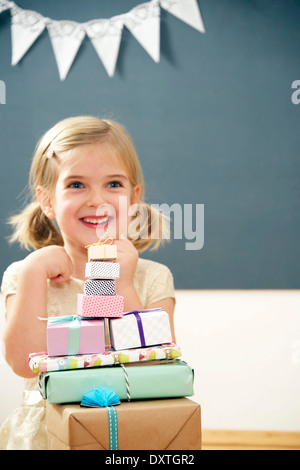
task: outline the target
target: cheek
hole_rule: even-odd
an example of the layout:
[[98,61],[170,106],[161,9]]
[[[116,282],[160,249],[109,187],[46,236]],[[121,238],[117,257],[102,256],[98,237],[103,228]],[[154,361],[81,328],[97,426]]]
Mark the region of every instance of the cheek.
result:
[[116,219],[118,236],[122,235],[120,234],[126,235],[131,218],[129,215],[131,203],[129,194],[123,193],[122,195],[118,194],[118,195],[114,197],[113,205],[115,210]]
[[129,208],[130,208],[131,203],[131,199],[130,194],[131,193],[123,191],[125,192],[118,192],[118,194],[111,194],[107,199],[107,204],[112,205],[117,216],[127,217]]
[[79,201],[76,199],[71,199],[63,197],[56,199],[55,210],[57,217],[64,216],[68,216],[75,215],[77,211],[80,206]]

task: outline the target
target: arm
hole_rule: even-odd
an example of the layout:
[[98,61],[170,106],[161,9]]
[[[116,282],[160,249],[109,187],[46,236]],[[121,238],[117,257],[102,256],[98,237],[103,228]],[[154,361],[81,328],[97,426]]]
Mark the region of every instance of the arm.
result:
[[[41,278],[33,280],[30,276],[28,280],[20,274],[17,294],[7,297],[7,323],[3,338],[4,350],[4,355],[7,362],[16,374],[25,377],[33,377],[34,375],[28,367],[27,359],[30,352],[47,351],[46,338],[46,327],[47,323],[38,320],[37,316],[46,317],[46,296],[45,292],[46,280],[44,283]],[[36,300],[32,306],[32,299]]]
[[114,242],[117,247],[118,258],[117,260],[120,265],[120,278],[116,280],[116,285],[117,293],[124,297],[124,312],[145,308],[142,303],[134,286],[134,276],[138,260],[138,252],[131,242],[127,238],[122,238]]
[[40,249],[30,254],[23,262],[19,272],[17,288],[16,294],[12,295],[7,298],[7,322],[3,338],[4,350],[4,355],[7,362],[16,374],[25,377],[33,377],[34,375],[28,366],[28,355],[33,352],[47,351],[46,332],[47,322],[39,320],[37,317],[47,317],[47,279],[50,278],[59,282],[67,279],[71,272],[69,259],[63,248],[53,246]]

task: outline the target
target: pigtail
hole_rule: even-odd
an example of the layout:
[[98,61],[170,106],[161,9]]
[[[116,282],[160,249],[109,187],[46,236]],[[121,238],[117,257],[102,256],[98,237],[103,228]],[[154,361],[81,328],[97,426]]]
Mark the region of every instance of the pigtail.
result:
[[159,249],[160,245],[170,238],[169,229],[168,216],[149,205],[145,203],[139,203],[138,208],[128,227],[128,236],[137,250],[141,252],[149,249],[152,251]]
[[9,240],[12,243],[19,242],[22,247],[28,250],[31,248],[38,249],[50,245],[58,245],[63,246],[63,240],[59,231],[52,221],[45,216],[38,202],[32,202],[26,206],[22,212],[11,217],[8,222],[14,227],[14,231]]

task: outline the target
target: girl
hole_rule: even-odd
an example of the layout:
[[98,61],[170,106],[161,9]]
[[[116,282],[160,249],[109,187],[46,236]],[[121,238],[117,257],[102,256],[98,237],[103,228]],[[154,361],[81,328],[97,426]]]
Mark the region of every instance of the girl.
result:
[[[124,311],[161,307],[169,313],[172,333],[175,340],[173,319],[174,305],[174,289],[172,276],[168,268],[158,263],[140,258],[137,253],[150,247],[157,248],[161,241],[161,216],[144,203],[144,186],[141,168],[131,139],[123,127],[117,123],[89,116],[81,116],[63,120],[50,129],[39,142],[32,163],[30,177],[33,200],[19,215],[13,217],[11,221],[15,228],[12,241],[19,241],[25,248],[35,248],[24,260],[16,262],[9,266],[3,277],[2,288],[6,301],[6,327],[3,338],[5,358],[15,373],[25,378],[25,385],[22,404],[3,425],[0,432],[0,449],[47,449],[45,418],[45,404],[38,391],[37,378],[28,367],[28,354],[34,352],[46,351],[46,323],[36,317],[71,315],[77,310],[77,294],[82,293],[85,279],[85,265],[87,261],[87,245],[97,242],[105,232],[114,232],[120,266],[120,276],[116,284],[118,294],[124,296]],[[127,236],[138,215],[129,216],[122,208],[138,204],[147,209],[147,226],[149,233],[146,239]]]

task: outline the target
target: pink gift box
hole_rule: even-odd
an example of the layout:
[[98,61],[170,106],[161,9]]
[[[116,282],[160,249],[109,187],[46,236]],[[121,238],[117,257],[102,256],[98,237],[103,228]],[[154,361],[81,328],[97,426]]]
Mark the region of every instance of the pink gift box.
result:
[[124,309],[124,297],[119,295],[92,295],[78,294],[77,301],[77,314],[83,317],[122,317]]
[[47,332],[47,347],[49,356],[60,356],[82,354],[99,354],[105,352],[105,339],[104,320],[98,319],[79,319],[75,316],[70,316],[68,321],[61,321],[61,318],[57,317],[48,319]]

